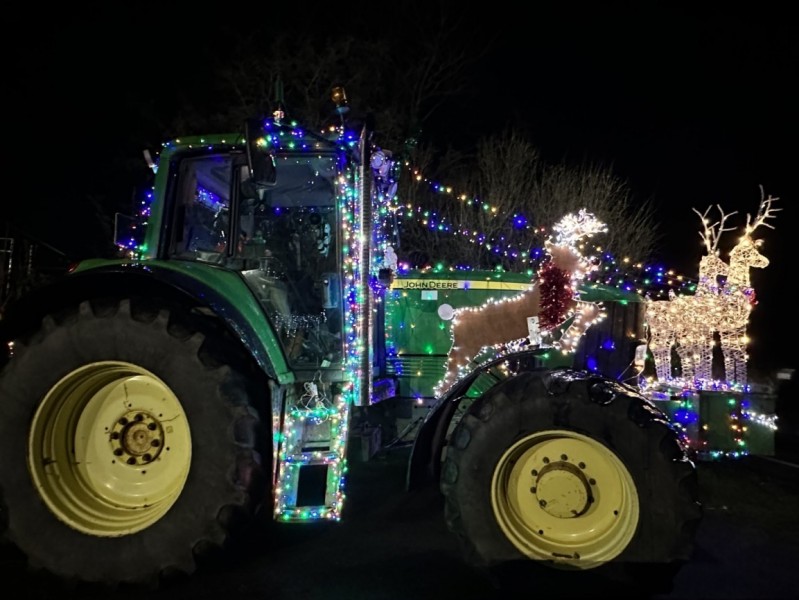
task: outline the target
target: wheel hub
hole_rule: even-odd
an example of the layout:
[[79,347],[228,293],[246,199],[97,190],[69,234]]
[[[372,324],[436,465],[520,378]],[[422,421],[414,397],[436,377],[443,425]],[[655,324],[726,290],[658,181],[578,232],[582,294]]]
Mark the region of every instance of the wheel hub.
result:
[[546,464],[540,471],[532,470],[535,481],[531,490],[539,506],[550,515],[560,518],[573,518],[585,514],[593,500],[588,477],[575,465],[565,461],[559,461],[555,463]]
[[113,454],[128,465],[148,464],[158,457],[164,444],[164,431],[159,422],[150,414],[137,411],[132,411],[123,416],[115,422],[110,435]]

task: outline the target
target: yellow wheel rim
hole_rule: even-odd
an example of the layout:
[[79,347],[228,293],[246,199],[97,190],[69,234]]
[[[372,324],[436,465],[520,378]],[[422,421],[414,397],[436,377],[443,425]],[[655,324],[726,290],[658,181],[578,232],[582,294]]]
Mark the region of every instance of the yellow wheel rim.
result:
[[142,530],[159,520],[177,500],[187,479],[191,460],[191,440],[188,422],[179,400],[166,384],[149,371],[128,363],[99,361],[74,370],[53,386],[43,399],[33,419],[29,435],[28,464],[34,482],[44,502],[59,519],[78,530],[91,535],[111,537],[120,536]]
[[612,560],[622,552],[633,537],[639,520],[639,503],[633,479],[621,460],[605,446],[589,437],[571,431],[558,430],[538,432],[517,442],[504,453],[495,467],[491,489],[492,508],[497,521],[505,535],[520,552],[531,559],[550,561],[554,567],[590,569]]

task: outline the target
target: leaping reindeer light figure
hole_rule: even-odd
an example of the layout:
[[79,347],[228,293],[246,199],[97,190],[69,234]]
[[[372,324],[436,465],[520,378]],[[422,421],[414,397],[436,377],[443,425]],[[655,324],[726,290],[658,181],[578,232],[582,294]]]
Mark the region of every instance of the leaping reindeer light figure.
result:
[[[545,242],[548,260],[539,271],[531,288],[514,297],[487,303],[483,306],[457,309],[451,325],[452,346],[448,355],[445,375],[436,388],[437,395],[443,392],[457,380],[465,368],[487,348],[498,347],[520,341],[529,336],[528,317],[539,316],[542,331],[552,330],[573,316],[571,324],[553,345],[563,351],[573,350],[582,334],[602,314],[601,307],[595,303],[579,301],[577,287],[587,274],[597,267],[592,260],[582,254],[577,245],[585,239],[605,230],[607,226],[590,213],[582,210],[575,214],[568,214],[552,228],[556,235]],[[544,298],[549,292],[565,294],[562,304],[553,311]]]

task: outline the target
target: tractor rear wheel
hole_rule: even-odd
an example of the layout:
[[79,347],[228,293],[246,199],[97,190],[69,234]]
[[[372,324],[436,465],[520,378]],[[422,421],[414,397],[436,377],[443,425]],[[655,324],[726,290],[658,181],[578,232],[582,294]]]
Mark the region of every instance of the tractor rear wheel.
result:
[[518,374],[500,383],[475,402],[453,432],[446,453],[441,480],[447,526],[459,539],[467,561],[492,573],[504,572],[510,564],[521,570],[548,567],[552,570],[571,571],[570,580],[607,574],[632,581],[643,571],[654,584],[653,573],[668,573],[669,580],[692,552],[695,529],[702,514],[697,498],[696,472],[676,433],[659,410],[630,387],[578,371],[539,371]]
[[27,556],[29,564],[66,580],[93,582],[115,586],[121,582],[152,585],[167,573],[192,573],[200,556],[225,546],[239,525],[268,497],[260,459],[270,457],[269,450],[258,446],[260,417],[249,401],[265,394],[265,388],[254,389],[244,359],[238,360],[234,345],[206,322],[182,310],[136,301],[83,302],[79,307],[45,318],[41,328],[28,338],[15,341],[13,356],[0,376],[0,482],[8,518],[7,537]]

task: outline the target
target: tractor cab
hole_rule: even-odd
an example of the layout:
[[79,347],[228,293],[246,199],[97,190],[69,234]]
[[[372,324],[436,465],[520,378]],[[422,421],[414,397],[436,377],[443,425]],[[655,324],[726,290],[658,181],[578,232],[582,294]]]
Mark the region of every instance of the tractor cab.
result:
[[[147,239],[137,246],[154,259],[188,261],[239,272],[264,309],[291,368],[341,370],[345,353],[342,275],[347,257],[345,222],[347,190],[352,190],[358,155],[338,137],[329,140],[278,119],[271,118],[247,123],[245,136],[210,136],[202,140],[189,138],[167,144],[156,173],[156,196],[165,200],[157,213],[148,215]],[[132,243],[121,243],[118,224],[117,245],[130,247]]]

